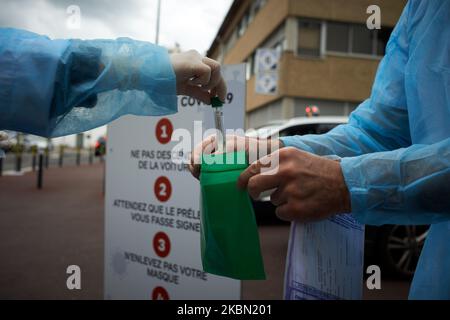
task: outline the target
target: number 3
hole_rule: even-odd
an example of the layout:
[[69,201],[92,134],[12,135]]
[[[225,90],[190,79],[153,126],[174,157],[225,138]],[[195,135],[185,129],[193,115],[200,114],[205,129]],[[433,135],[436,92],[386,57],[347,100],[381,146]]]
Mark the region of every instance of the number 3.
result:
[[166,249],[166,244],[164,240],[162,239],[161,239],[157,242],[159,242],[159,247],[158,247],[161,252],[164,252]]

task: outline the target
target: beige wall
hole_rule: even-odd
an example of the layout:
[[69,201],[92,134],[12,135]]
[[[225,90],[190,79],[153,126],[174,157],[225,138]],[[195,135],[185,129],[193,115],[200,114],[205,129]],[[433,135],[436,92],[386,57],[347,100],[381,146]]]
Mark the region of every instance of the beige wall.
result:
[[296,58],[292,53],[286,53],[282,58],[280,74],[281,79],[280,84],[280,93],[287,96],[311,98],[318,98],[330,100],[346,101],[355,102],[364,100],[370,95],[370,91],[379,61],[374,59],[355,58],[328,56],[324,59],[302,59]]
[[229,64],[238,63],[244,61],[271,33],[275,31],[277,27],[283,23],[288,14],[289,0],[269,0],[249,26],[245,34],[240,38],[238,40],[235,45],[226,55],[224,61],[225,64]]
[[255,82],[255,76],[248,82],[247,99],[247,111],[251,111],[278,99],[281,97],[298,97],[331,100],[347,102],[357,102],[362,101],[369,97],[374,77],[378,66],[379,60],[362,58],[353,58],[334,56],[328,56],[324,59],[313,59],[297,58],[293,53],[285,53],[282,58],[280,66],[279,94],[276,96],[269,96],[256,94],[254,90]]
[[251,111],[259,107],[260,106],[267,104],[276,100],[280,98],[280,95],[273,96],[269,95],[260,95],[255,93],[255,76],[253,76],[247,83],[247,111]]
[[[266,38],[272,34],[281,23],[289,16],[298,16],[330,20],[365,23],[368,16],[365,11],[370,4],[380,5],[382,22],[383,26],[395,26],[407,0],[268,0],[267,4],[265,5],[250,25],[245,34],[238,40],[233,48],[225,55],[224,62],[226,64],[238,63],[244,61]],[[241,18],[251,3],[251,0],[241,0],[241,5],[235,16],[229,24],[228,29],[221,37],[226,41],[235,30]],[[216,58],[219,56],[219,47],[217,47],[211,52],[211,57]]]
[[[275,96],[266,96],[255,94],[254,76],[248,83],[247,98],[247,110],[250,111],[284,97],[299,97],[351,102],[356,102],[364,100],[370,95],[370,91],[379,61],[378,59],[328,55],[322,58],[298,58],[291,52],[284,52],[281,63],[279,95]],[[329,20],[335,20],[359,23],[365,23],[367,17],[366,10],[369,5],[374,4],[379,5],[381,9],[382,26],[394,26],[403,10],[406,0],[269,0],[249,26],[246,32],[225,55],[224,64],[241,63],[273,33],[289,17],[301,16]],[[242,0],[241,6],[224,35],[224,40],[235,30],[242,16],[250,4],[250,0]],[[217,46],[210,56],[217,58],[219,54]]]
[[391,27],[395,25],[407,1],[405,0],[289,0],[289,12],[291,15],[340,21],[360,23],[365,23],[368,16],[366,12],[367,7],[371,5],[378,5],[381,10],[381,15],[382,25]]

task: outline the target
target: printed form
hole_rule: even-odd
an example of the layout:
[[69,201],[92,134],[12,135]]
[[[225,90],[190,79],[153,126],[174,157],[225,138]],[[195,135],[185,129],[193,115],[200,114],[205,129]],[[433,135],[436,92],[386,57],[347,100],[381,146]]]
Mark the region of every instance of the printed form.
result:
[[306,224],[292,223],[285,275],[285,300],[319,300],[352,299],[362,299],[363,279],[364,239],[364,226],[360,225],[351,215],[347,214],[333,217],[321,222]]

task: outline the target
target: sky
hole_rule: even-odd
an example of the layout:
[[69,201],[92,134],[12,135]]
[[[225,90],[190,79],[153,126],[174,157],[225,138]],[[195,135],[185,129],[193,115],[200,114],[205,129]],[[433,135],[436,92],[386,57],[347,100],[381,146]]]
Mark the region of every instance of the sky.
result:
[[[156,24],[157,0],[57,0],[0,0],[0,27],[11,27],[20,28],[47,35],[51,38],[73,38],[86,39],[128,37],[144,41],[155,42]],[[161,0],[160,44],[172,49],[177,42],[183,50],[195,49],[203,54],[207,51],[215,36],[233,0]],[[77,6],[80,10],[79,29],[70,28],[70,26],[77,26],[73,10],[68,12],[68,8],[73,5]],[[94,138],[104,133],[105,129],[103,128],[92,133]],[[71,138],[65,142],[72,142]]]

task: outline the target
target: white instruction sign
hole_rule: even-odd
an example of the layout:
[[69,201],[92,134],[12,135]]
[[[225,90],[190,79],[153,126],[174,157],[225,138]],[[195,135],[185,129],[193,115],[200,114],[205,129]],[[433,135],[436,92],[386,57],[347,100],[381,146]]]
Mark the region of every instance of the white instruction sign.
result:
[[[105,236],[105,299],[240,299],[240,281],[233,280],[205,273],[202,269],[200,247],[200,191],[199,182],[192,177],[187,168],[187,164],[173,162],[174,158],[189,158],[187,154],[173,154],[172,149],[180,143],[172,140],[172,135],[179,129],[184,129],[194,135],[195,121],[203,121],[203,129],[213,128],[213,109],[192,98],[178,97],[178,114],[165,117],[141,117],[127,116],[108,126],[107,164],[106,169]],[[228,93],[224,107],[224,123],[226,129],[243,129],[245,109],[245,65],[224,66],[223,71],[228,87]]]

